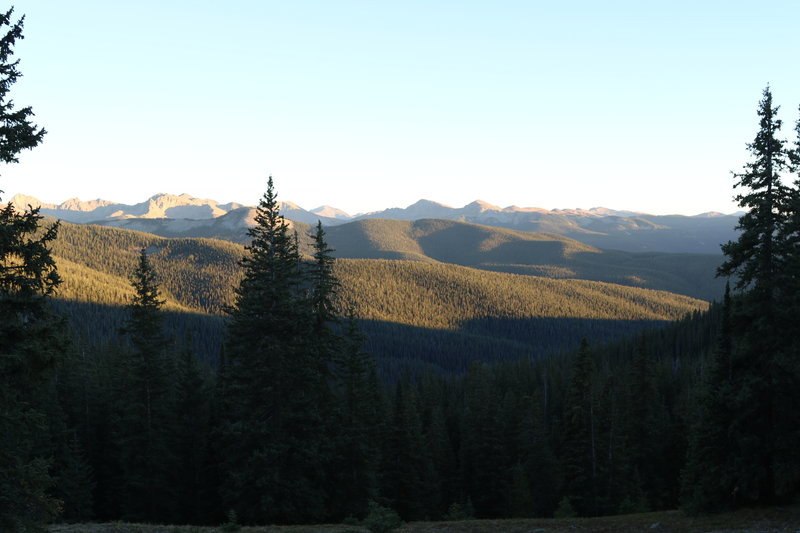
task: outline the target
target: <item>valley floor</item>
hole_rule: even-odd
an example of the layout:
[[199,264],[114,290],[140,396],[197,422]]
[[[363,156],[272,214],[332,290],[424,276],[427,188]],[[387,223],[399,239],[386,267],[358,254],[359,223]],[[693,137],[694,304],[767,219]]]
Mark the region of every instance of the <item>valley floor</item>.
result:
[[[692,517],[680,511],[671,511],[593,518],[477,520],[450,522],[410,522],[393,531],[400,533],[618,533],[650,531],[656,533],[739,533],[800,532],[800,505],[741,510],[731,513],[724,513]],[[223,533],[223,528],[187,526],[162,526],[116,523],[101,524],[83,524],[53,525],[49,527],[50,533]],[[368,532],[364,527],[341,525],[274,526],[242,527],[239,533],[347,533]]]

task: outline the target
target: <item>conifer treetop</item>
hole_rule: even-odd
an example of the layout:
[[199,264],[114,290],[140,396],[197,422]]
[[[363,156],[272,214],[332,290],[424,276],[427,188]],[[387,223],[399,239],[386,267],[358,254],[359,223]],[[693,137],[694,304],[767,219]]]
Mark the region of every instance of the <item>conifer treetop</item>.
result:
[[21,151],[34,148],[42,141],[46,131],[34,124],[31,119],[34,115],[31,106],[15,109],[13,100],[7,99],[12,85],[22,76],[18,69],[19,60],[12,61],[14,43],[19,39],[23,39],[23,31],[24,15],[16,22],[12,22],[13,7],[6,12],[0,15],[0,28],[8,25],[9,29],[0,39],[0,161],[7,163],[18,163],[18,155]]

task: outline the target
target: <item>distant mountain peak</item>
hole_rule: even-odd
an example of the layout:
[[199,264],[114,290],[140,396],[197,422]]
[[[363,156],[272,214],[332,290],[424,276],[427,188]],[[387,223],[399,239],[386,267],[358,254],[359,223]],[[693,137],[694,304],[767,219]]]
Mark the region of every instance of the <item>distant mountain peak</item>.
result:
[[316,215],[323,217],[333,218],[341,220],[348,220],[354,217],[342,210],[328,205],[323,205],[311,210],[310,212]]
[[421,199],[405,208],[392,207],[381,211],[372,212],[353,217],[359,219],[370,218],[381,218],[405,220],[416,220],[428,218],[452,218],[453,213],[458,210],[444,204],[425,199]]
[[450,206],[437,202],[430,200],[425,199],[421,199],[416,202],[408,206],[407,209],[415,208],[438,207],[450,208]]
[[76,197],[67,200],[58,205],[57,208],[62,210],[66,210],[84,212],[92,211],[100,207],[111,205],[114,203],[109,201],[98,199],[87,201],[82,201]]
[[278,203],[281,209],[293,210],[297,210],[302,209],[296,204],[292,202],[288,201],[279,201]]
[[44,204],[36,198],[28,195],[20,194],[15,194],[8,202],[13,204],[19,208],[27,208],[29,205],[34,208],[39,207],[46,206],[49,204]]
[[482,200],[476,200],[466,205],[462,208],[466,211],[474,212],[495,211],[503,211],[500,207],[487,202]]

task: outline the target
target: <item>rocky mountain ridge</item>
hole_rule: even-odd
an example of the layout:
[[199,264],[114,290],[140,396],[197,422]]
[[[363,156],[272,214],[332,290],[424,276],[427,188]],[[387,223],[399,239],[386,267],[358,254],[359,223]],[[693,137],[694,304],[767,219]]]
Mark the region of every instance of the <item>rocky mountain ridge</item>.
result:
[[[329,227],[367,219],[391,219],[411,221],[426,219],[446,219],[523,231],[557,233],[597,247],[633,251],[651,251],[720,254],[719,245],[735,238],[735,228],[739,214],[704,213],[694,216],[670,215],[652,215],[640,212],[596,207],[589,209],[552,209],[512,206],[504,208],[479,200],[458,208],[424,199],[404,208],[392,208],[354,216],[332,206],[321,206],[309,211],[291,202],[281,202],[281,212],[290,221],[314,225],[319,221]],[[210,199],[199,199],[187,194],[175,195],[159,193],[138,204],[129,205],[98,199],[84,202],[74,197],[60,204],[46,204],[31,196],[17,195],[10,199],[17,206],[40,207],[42,214],[77,223],[91,223],[137,230],[164,236],[213,237],[246,242],[246,230],[254,224],[254,208],[233,202],[222,204]]]
[[[9,201],[18,206],[40,207],[42,213],[53,216],[60,215],[62,219],[75,222],[84,222],[75,219],[94,218],[98,220],[106,218],[174,218],[201,219],[216,218],[241,207],[251,207],[241,203],[231,202],[223,204],[211,199],[199,199],[186,193],[178,194],[159,193],[138,204],[124,204],[102,199],[83,201],[78,198],[71,198],[59,204],[45,203],[32,196],[17,194]],[[383,218],[407,220],[418,220],[424,218],[457,219],[461,217],[491,214],[502,214],[535,213],[596,218],[614,216],[619,217],[658,216],[638,211],[608,209],[604,207],[552,209],[533,207],[522,207],[515,205],[501,207],[478,199],[460,208],[456,208],[432,200],[422,199],[404,208],[395,207],[377,211],[352,215],[338,208],[326,205],[308,211],[290,201],[280,202],[284,216],[294,215],[300,221],[309,222],[301,218],[335,219],[340,223],[351,220],[370,218]],[[706,218],[740,215],[738,213],[729,215],[712,211],[691,216]]]

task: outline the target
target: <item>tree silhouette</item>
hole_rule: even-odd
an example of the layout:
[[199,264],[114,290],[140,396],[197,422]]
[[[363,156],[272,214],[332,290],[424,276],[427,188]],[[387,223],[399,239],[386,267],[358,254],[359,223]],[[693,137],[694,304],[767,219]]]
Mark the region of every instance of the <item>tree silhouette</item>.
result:
[[[59,503],[46,493],[52,482],[48,470],[48,462],[35,453],[34,442],[44,429],[44,418],[32,402],[32,391],[44,381],[60,350],[61,325],[49,312],[46,301],[60,282],[49,247],[57,235],[58,223],[40,232],[40,216],[37,209],[20,212],[10,203],[0,211],[0,528],[4,531],[24,531],[57,514]],[[22,39],[24,16],[16,22],[12,21],[13,9],[0,15],[0,28],[8,27],[0,41],[0,162],[15,163],[21,151],[34,148],[42,141],[45,131],[31,122],[33,113],[30,107],[15,109],[13,101],[9,99],[9,90],[21,75],[18,69],[19,60],[13,60],[13,49],[17,40]]]

